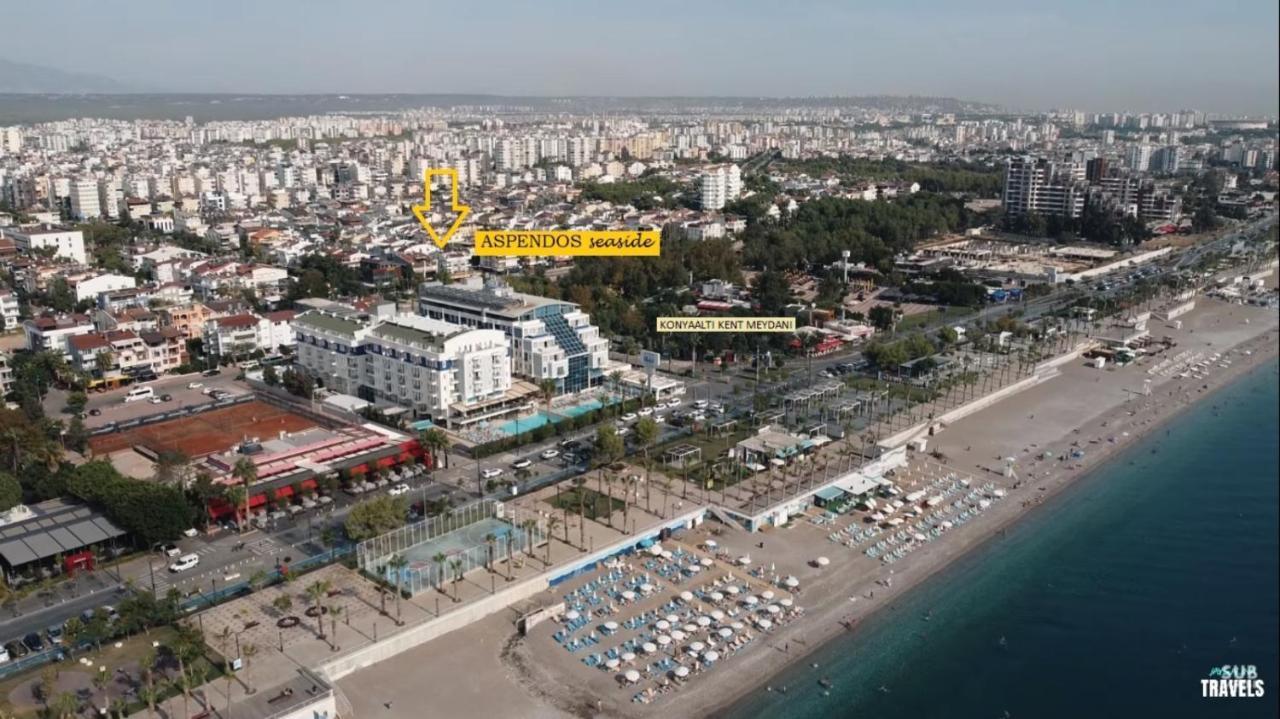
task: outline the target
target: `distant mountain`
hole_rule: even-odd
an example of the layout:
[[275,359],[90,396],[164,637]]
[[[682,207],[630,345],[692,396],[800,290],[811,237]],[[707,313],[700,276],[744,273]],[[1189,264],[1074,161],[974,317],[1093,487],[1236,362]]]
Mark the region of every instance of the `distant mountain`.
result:
[[72,72],[44,66],[12,61],[0,57],[0,93],[65,94],[98,93],[119,93],[136,92],[137,88],[132,87],[113,79],[88,73]]

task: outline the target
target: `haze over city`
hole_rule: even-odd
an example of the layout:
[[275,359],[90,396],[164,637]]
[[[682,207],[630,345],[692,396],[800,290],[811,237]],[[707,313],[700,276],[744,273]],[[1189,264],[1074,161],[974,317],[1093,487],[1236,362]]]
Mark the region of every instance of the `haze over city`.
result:
[[1174,0],[1160,4],[994,0],[960,4],[931,0],[901,3],[811,2],[785,7],[759,1],[687,3],[662,0],[642,5],[577,1],[461,3],[392,1],[374,4],[288,0],[266,3],[236,1],[215,5],[148,1],[77,3],[73,13],[50,3],[19,3],[6,10],[5,59],[107,77],[125,91],[247,93],[484,93],[514,95],[678,96],[943,95],[1031,110],[1055,107],[1148,111],[1193,107],[1212,112],[1270,116],[1278,106],[1277,3],[1266,0]]

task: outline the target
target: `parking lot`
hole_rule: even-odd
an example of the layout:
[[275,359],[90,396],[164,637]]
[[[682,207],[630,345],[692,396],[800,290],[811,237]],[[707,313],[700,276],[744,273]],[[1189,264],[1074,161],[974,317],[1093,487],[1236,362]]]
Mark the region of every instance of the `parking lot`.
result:
[[[154,403],[147,400],[123,401],[131,388],[123,388],[101,393],[90,393],[86,409],[85,426],[91,430],[113,422],[117,423],[183,407],[208,403],[213,400],[203,392],[207,390],[221,390],[235,395],[248,393],[250,388],[234,379],[234,370],[227,370],[216,376],[205,377],[198,374],[164,377],[136,386],[152,388],[157,399],[169,394],[171,400]],[[188,387],[193,384],[199,387]]]

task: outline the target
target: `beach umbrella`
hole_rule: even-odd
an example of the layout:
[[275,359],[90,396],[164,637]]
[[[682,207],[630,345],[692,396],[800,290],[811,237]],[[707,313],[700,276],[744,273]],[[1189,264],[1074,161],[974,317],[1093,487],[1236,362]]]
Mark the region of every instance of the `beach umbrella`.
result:
[[632,590],[627,590],[622,592],[622,596],[624,600],[631,601],[636,598],[636,594]]
[[732,636],[733,630],[728,627],[721,627],[718,632],[719,636],[726,639]]
[[723,611],[717,609],[711,612],[711,618],[716,621],[720,621],[724,619],[725,615]]
[[683,626],[683,630],[688,633],[691,634],[696,632],[698,628],[697,628],[696,624],[692,623],[688,623]]
[[700,564],[705,567],[709,567],[713,565],[714,561],[710,558],[704,557],[700,559]]
[[661,556],[664,551],[661,545],[655,544],[650,546],[648,550],[652,556]]
[[715,650],[711,650],[706,652],[702,657],[705,662],[711,663],[717,661],[720,657],[719,653]]
[[731,585],[726,588],[726,591],[729,595],[734,596],[738,595],[741,591],[737,585]]
[[769,614],[774,615],[778,614],[782,610],[779,606],[775,604],[771,604],[764,608]]
[[768,601],[774,599],[775,593],[771,590],[764,590],[760,596],[762,600]]
[[772,627],[772,623],[768,618],[762,618],[758,620],[757,624],[761,629],[766,630]]
[[669,551],[665,550],[659,555],[664,559],[668,559],[668,560],[672,559],[674,555]]
[[669,614],[665,616],[665,620],[673,624],[677,623],[679,621],[679,617],[674,614]]
[[701,571],[701,566],[695,564],[687,566],[684,571],[690,575],[695,574]]
[[655,625],[656,629],[660,631],[667,631],[671,626],[669,622],[665,620],[659,620]]
[[619,659],[615,658],[611,658],[606,661],[605,666],[609,669],[616,669],[620,664]]
[[641,649],[644,653],[649,654],[653,653],[657,650],[657,646],[651,642],[647,642],[642,645]]
[[645,583],[640,586],[640,591],[643,593],[648,593],[652,592],[654,588],[652,584]]
[[750,557],[745,555],[738,558],[737,563],[744,566],[749,565],[751,561]]
[[737,631],[741,631],[745,626],[743,622],[739,621],[735,621],[730,625],[733,630]]
[[779,604],[785,608],[789,608],[793,606],[793,601],[789,598],[785,598],[780,600]]
[[678,629],[672,631],[670,636],[673,641],[680,642],[687,638],[686,633]]
[[621,659],[623,663],[629,663],[635,660],[636,655],[632,652],[626,652],[621,655]]
[[712,622],[711,618],[707,616],[701,616],[697,618],[696,622],[699,627],[705,627],[709,626]]
[[718,591],[710,593],[710,597],[713,602],[718,602],[724,600],[724,595]]
[[633,669],[627,671],[624,675],[625,680],[630,683],[634,683],[638,682],[641,676],[639,672]]
[[674,675],[678,678],[682,678],[687,677],[689,673],[689,669],[684,666],[678,666],[674,671]]
[[748,595],[742,600],[747,605],[754,605],[759,602],[758,598],[753,595]]
[[716,541],[712,539],[709,539],[704,542],[704,546],[709,549],[715,549],[718,545]]
[[787,587],[792,588],[799,586],[799,580],[793,576],[788,576],[784,581],[784,583]]
[[578,619],[581,616],[577,610],[570,610],[565,614],[565,618],[570,621]]
[[689,649],[695,652],[701,652],[705,649],[705,645],[699,641],[695,641],[690,644]]
[[830,562],[829,558],[823,556],[817,558],[816,562],[818,566],[823,567],[827,566]]
[[686,590],[679,595],[681,600],[685,602],[689,602],[693,600],[694,596],[692,593]]
[[613,621],[608,621],[603,625],[605,630],[612,632],[617,630],[619,625]]

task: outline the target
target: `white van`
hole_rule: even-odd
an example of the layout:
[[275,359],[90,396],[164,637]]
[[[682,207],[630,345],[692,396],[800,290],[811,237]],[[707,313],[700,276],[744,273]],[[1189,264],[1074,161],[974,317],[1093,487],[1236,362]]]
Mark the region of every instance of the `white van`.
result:
[[175,573],[184,571],[193,568],[199,564],[199,558],[197,554],[191,553],[179,558],[169,566],[169,571]]
[[148,386],[134,387],[125,395],[124,400],[125,403],[141,400],[150,399],[154,397],[154,391],[152,387]]

